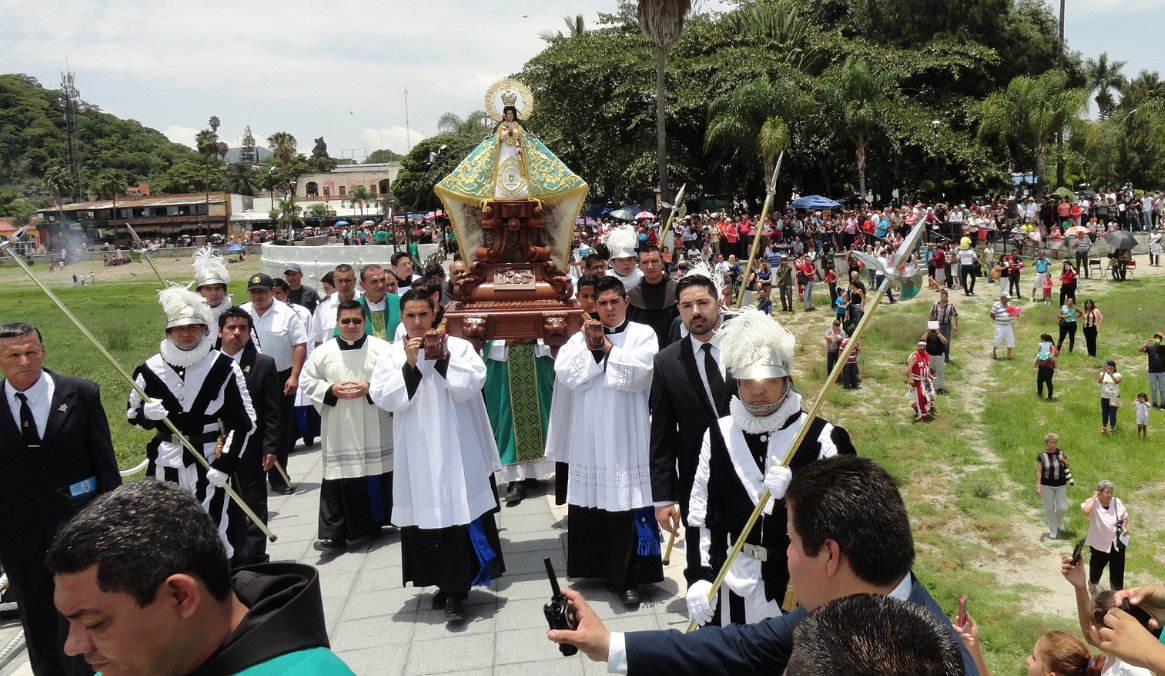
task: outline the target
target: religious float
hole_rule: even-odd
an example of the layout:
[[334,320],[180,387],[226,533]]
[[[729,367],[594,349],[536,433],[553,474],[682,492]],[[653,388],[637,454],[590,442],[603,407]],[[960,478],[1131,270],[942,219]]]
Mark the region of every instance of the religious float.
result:
[[492,85],[485,96],[485,110],[498,125],[492,133],[434,188],[450,218],[467,272],[454,286],[455,304],[445,313],[447,333],[469,340],[480,350],[489,340],[521,345],[539,340],[548,347],[558,348],[583,326],[583,311],[573,296],[573,283],[565,273],[574,225],[589,187],[521,124],[532,115],[534,100],[527,86],[508,78]]

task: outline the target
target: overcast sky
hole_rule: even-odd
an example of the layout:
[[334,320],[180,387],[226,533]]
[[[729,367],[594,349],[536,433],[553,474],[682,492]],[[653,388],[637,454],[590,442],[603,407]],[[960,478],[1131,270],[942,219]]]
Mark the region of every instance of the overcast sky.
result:
[[[617,0],[340,0],[332,3],[262,0],[162,0],[133,4],[99,0],[42,0],[31,3],[0,0],[0,71],[32,74],[46,87],[57,88],[67,57],[83,99],[119,117],[135,119],[187,145],[213,114],[221,118],[220,137],[235,146],[248,123],[260,143],[274,131],[290,131],[308,153],[315,137],[324,136],[333,157],[362,155],[382,147],[404,153],[406,146],[404,87],[408,87],[409,138],[412,143],[435,132],[437,118],[446,111],[463,115],[482,106],[483,91],[494,81],[516,72],[545,46],[538,32],[565,30],[563,16],[582,13],[590,26],[600,11],[613,11]],[[1143,69],[1165,71],[1161,37],[1165,32],[1165,0],[1068,0],[1067,36],[1070,48],[1094,57],[1102,51],[1128,63],[1123,72],[1131,76]]]

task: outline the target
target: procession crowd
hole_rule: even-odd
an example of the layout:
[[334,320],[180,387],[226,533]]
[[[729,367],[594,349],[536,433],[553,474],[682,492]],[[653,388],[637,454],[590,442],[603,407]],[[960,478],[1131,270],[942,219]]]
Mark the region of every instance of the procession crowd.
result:
[[[851,337],[881,290],[891,304],[927,292],[937,294],[905,372],[917,420],[933,419],[960,319],[950,291],[973,296],[978,277],[1000,281],[992,356],[1011,358],[1023,274],[1031,265],[1031,301],[1050,304],[1058,240],[1085,265],[1060,264],[1060,340],[1045,334],[1036,352],[1038,394],[1052,400],[1056,358],[1081,324],[1091,357],[1104,316],[1089,299],[1077,310],[1074,296],[1111,206],[1099,198],[1061,213],[1049,202],[1048,220],[1008,198],[968,207],[941,204],[776,215],[761,229],[750,216],[702,215],[679,220],[670,251],[650,223],[582,230],[573,251],[574,291],[588,325],[561,346],[495,341],[478,346],[440,331],[465,263],[424,265],[406,250],[393,254],[390,266],[340,264],[311,289],[296,264],[274,278],[260,272],[247,278],[248,302],[236,305],[226,291],[231,277],[220,254],[208,248],[195,255],[192,291],[173,286],[159,293],[166,324],[157,353],[135,369],[125,422],[149,431],[147,479],[121,484],[95,384],[43,369],[44,345],[39,330],[23,322],[0,326],[0,361],[5,377],[3,453],[28,458],[0,479],[14,511],[0,534],[0,558],[18,596],[34,674],[134,673],[246,673],[351,673],[328,649],[316,572],[301,564],[271,564],[265,550],[268,491],[292,492],[286,471],[295,442],[320,440],[323,462],[316,550],[342,556],[352,542],[400,528],[403,585],[438,588],[431,601],[452,624],[465,620],[467,592],[506,573],[495,512],[524,499],[527,483],[554,475],[556,501],[567,506],[567,577],[603,579],[629,608],[639,604],[641,586],[662,581],[662,533],[683,536],[686,609],[699,632],[608,632],[579,593],[564,589],[577,623],[550,630],[550,640],[575,645],[616,673],[855,673],[853,639],[879,629],[874,653],[859,658],[881,673],[987,674],[973,618],[962,612],[951,622],[911,572],[915,549],[902,497],[886,470],[858,454],[845,429],[806,414],[793,378],[796,338],[774,318],[773,285],[784,312],[815,311],[828,286],[827,367],[843,359],[842,386],[860,389],[859,346]],[[1090,522],[1088,574],[1080,557],[1064,557],[1064,576],[1075,587],[1084,639],[1105,652],[1094,657],[1081,639],[1057,631],[1040,638],[1028,659],[1046,672],[1136,674],[1165,670],[1147,629],[1119,608],[1124,599],[1165,620],[1165,588],[1122,591],[1128,512],[1103,479],[1081,509]],[[1051,434],[1037,462],[1051,538],[1062,531],[1070,463]],[[1165,408],[1165,333],[1144,344],[1153,387],[1134,408],[1146,427],[1149,406]],[[1115,433],[1122,378],[1112,361],[1099,373],[1103,434]],[[36,455],[60,448],[69,454],[50,468],[35,465]],[[740,291],[752,291],[755,308],[728,312]],[[772,496],[752,529],[747,524],[762,495]],[[918,223],[927,233],[920,243],[906,239]],[[1160,235],[1150,222],[1150,244],[1160,252]],[[747,542],[734,560],[731,545],[744,534]],[[1108,567],[1111,591],[1095,587]],[[146,626],[155,640],[135,644]],[[749,264],[753,237],[761,254]]]

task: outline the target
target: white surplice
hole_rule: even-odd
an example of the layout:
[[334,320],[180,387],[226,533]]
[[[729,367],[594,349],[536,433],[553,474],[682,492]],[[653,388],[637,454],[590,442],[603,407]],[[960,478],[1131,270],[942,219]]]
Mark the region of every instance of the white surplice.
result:
[[300,379],[300,388],[320,413],[322,421],[321,431],[325,480],[349,479],[380,475],[393,471],[392,417],[387,411],[371,403],[367,397],[356,399],[339,399],[330,393],[333,385],[342,382],[370,382],[377,359],[391,346],[387,341],[362,334],[357,343],[349,343],[341,338],[327,342],[315,349],[303,368]]
[[417,365],[421,378],[413,397],[409,396],[403,369],[407,362],[404,341],[395,342],[379,356],[373,373],[370,394],[376,405],[394,414],[393,436],[394,446],[393,525],[434,529],[467,524],[496,506],[496,499],[489,481],[491,474],[500,468],[500,462],[481,392],[486,376],[486,366],[469,341],[450,336],[447,343],[450,356],[446,377],[435,370],[436,362],[424,360],[423,353],[418,356]]
[[572,336],[560,350],[555,363],[556,380],[552,402],[546,456],[555,461],[570,463],[567,502],[571,505],[602,509],[614,513],[653,505],[649,457],[650,435],[649,390],[653,373],[653,359],[658,349],[656,334],[649,326],[628,321],[622,331],[606,333],[613,346],[605,358],[597,362],[586,346],[582,331]]

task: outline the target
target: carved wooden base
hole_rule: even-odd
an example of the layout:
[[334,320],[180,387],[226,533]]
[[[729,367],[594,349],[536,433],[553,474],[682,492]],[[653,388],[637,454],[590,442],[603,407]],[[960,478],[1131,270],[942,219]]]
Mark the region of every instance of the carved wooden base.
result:
[[560,347],[576,332],[582,329],[583,312],[577,301],[547,301],[536,300],[469,303],[456,302],[446,310],[446,332],[470,341],[480,350],[488,340],[506,340],[516,342],[530,342],[541,338],[549,347]]

